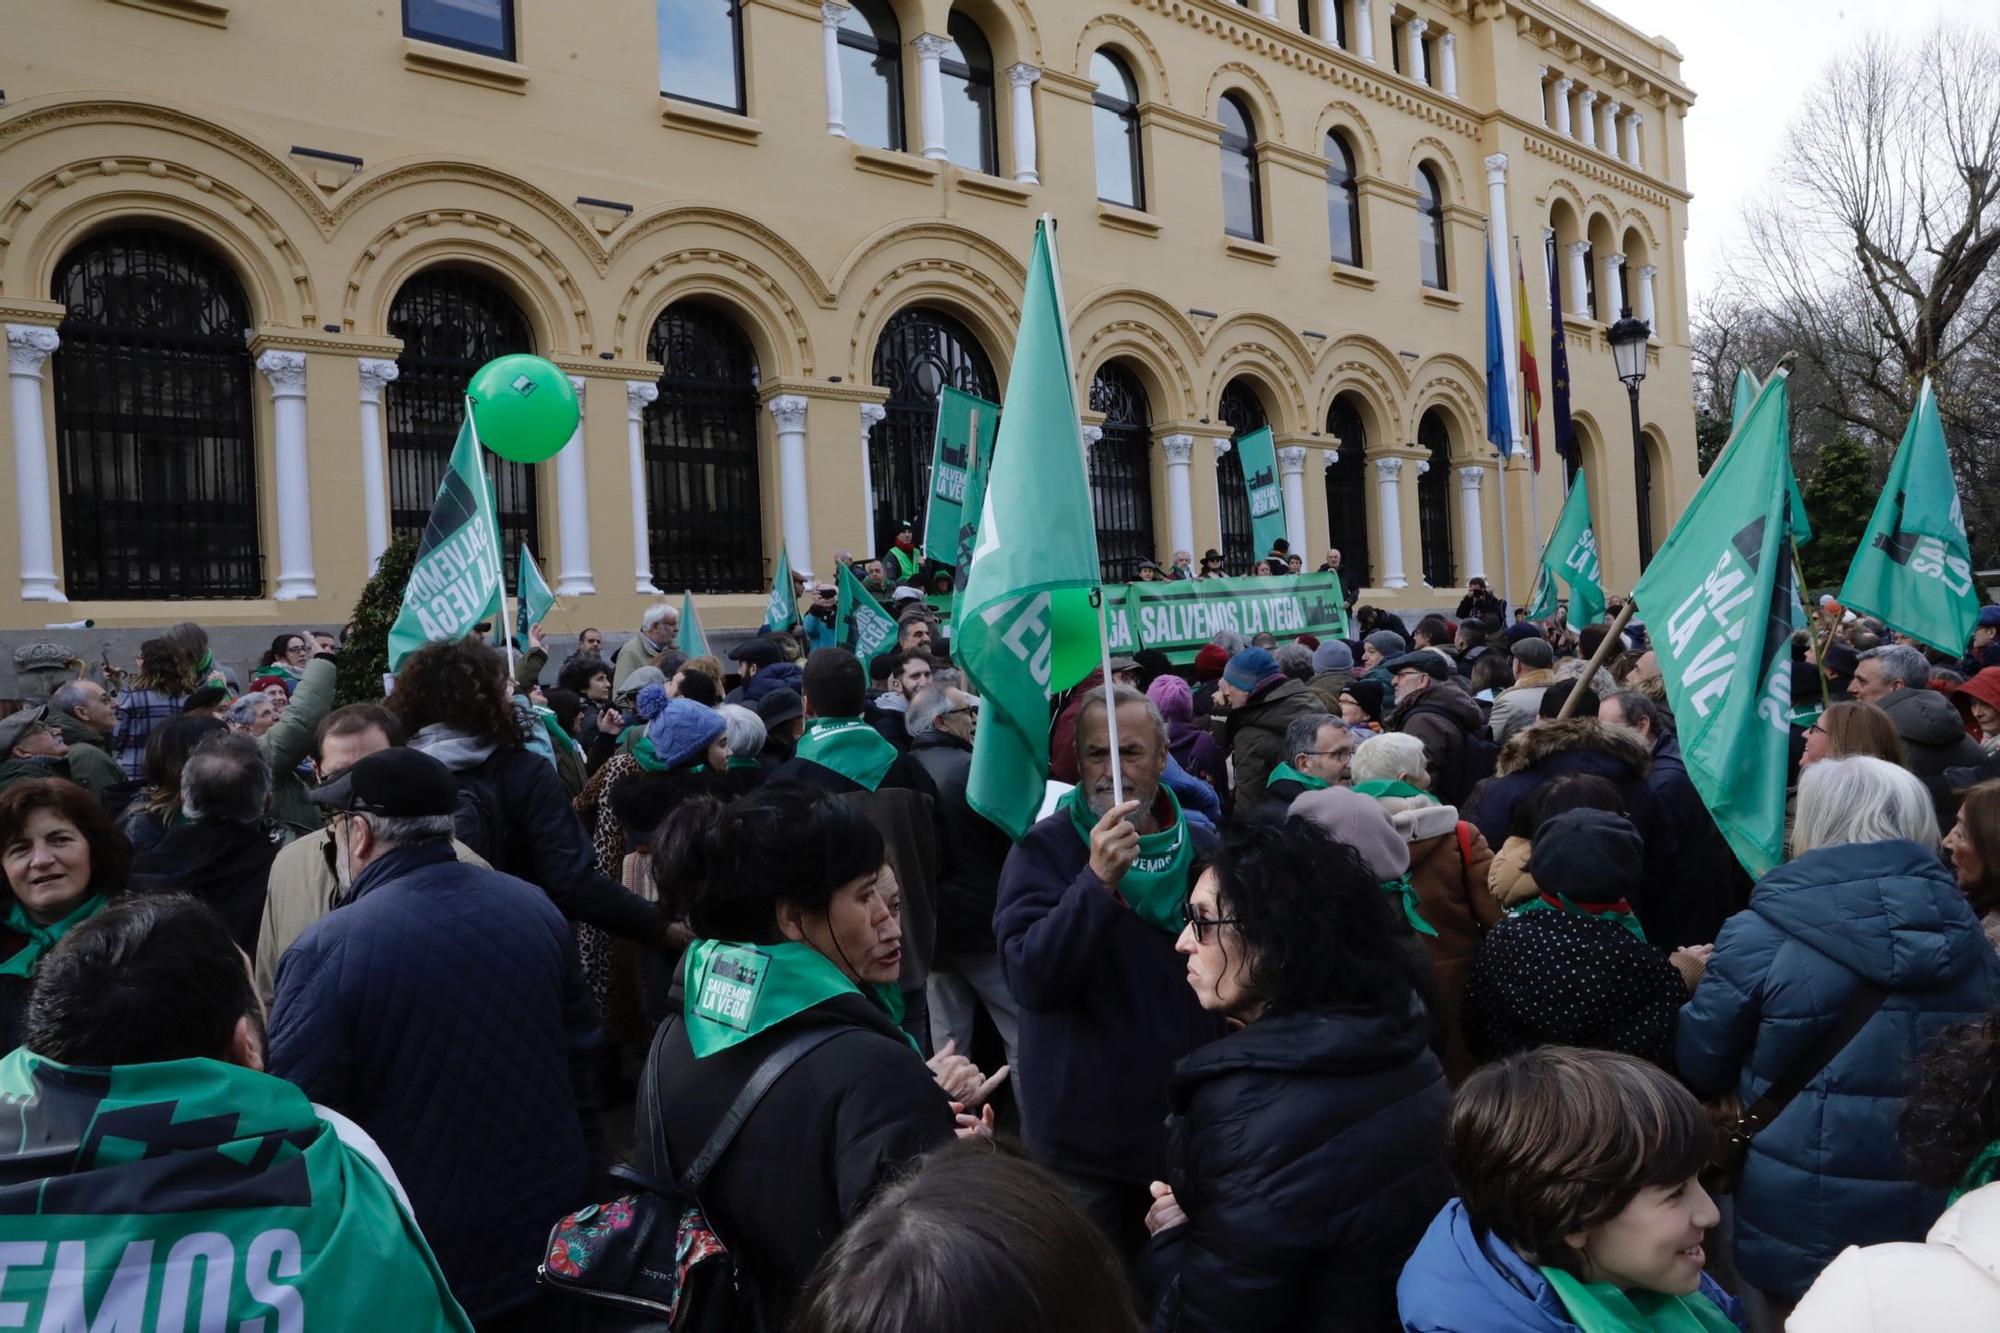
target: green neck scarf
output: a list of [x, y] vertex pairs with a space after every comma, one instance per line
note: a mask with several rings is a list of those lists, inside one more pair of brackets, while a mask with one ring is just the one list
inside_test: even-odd
[[[864, 994], [900, 1027], [904, 1012], [902, 992], [894, 985], [877, 985], [865, 991], [808, 943], [793, 941], [761, 945], [702, 939], [688, 947], [683, 968], [684, 1020], [693, 1052], [697, 1060], [730, 1048], [818, 1004], [845, 994]], [[918, 1044], [905, 1032], [905, 1038], [915, 1050]]]
[[[1158, 833], [1140, 835], [1139, 855], [1116, 886], [1117, 894], [1144, 920], [1161, 929], [1177, 935], [1185, 925], [1183, 910], [1190, 887], [1189, 874], [1193, 860], [1193, 843], [1178, 802], [1170, 788], [1162, 786], [1159, 794], [1171, 806], [1172, 822]], [[1066, 810], [1086, 849], [1099, 817], [1091, 813], [1081, 785], [1064, 794], [1058, 807]]]
[[658, 757], [649, 736], [642, 733], [632, 746], [630, 752], [635, 761], [645, 771], [658, 773], [668, 771], [668, 765]]
[[32, 920], [19, 902], [11, 903], [5, 917], [5, 927], [26, 936], [29, 942], [11, 957], [0, 963], [0, 974], [25, 977], [32, 976], [40, 958], [56, 945], [72, 928], [93, 916], [106, 905], [106, 896], [100, 893], [86, 897], [71, 913], [56, 922], [45, 926]]
[[1611, 1283], [1585, 1283], [1562, 1269], [1540, 1268], [1561, 1300], [1570, 1319], [1584, 1333], [1735, 1333], [1736, 1327], [1706, 1294], [1673, 1295], [1648, 1291], [1626, 1292]]
[[1326, 780], [1300, 772], [1288, 763], [1280, 763], [1270, 774], [1267, 780], [1267, 788], [1283, 781], [1295, 781], [1309, 791], [1327, 789], [1331, 784]]
[[1542, 910], [1564, 911], [1620, 925], [1642, 942], [1646, 941], [1644, 930], [1628, 902], [1622, 899], [1606, 904], [1593, 904], [1579, 903], [1562, 894], [1552, 895], [1544, 891], [1539, 898], [1530, 899], [1514, 908], [1516, 914]]
[[756, 770], [762, 767], [756, 758], [731, 756], [728, 761], [726, 767], [729, 771]]
[[1406, 871], [1398, 879], [1383, 881], [1380, 886], [1384, 892], [1397, 896], [1406, 920], [1413, 930], [1423, 935], [1437, 937], [1439, 932], [1422, 917], [1417, 896], [1410, 874]]
[[817, 763], [846, 777], [871, 792], [877, 789], [898, 756], [896, 748], [867, 722], [853, 718], [819, 719], [811, 723], [796, 746], [795, 757]]
[[1970, 1165], [1948, 1198], [1947, 1206], [1954, 1204], [1966, 1194], [1994, 1182], [2000, 1175], [2000, 1140], [1996, 1140], [1983, 1148]]
[[1374, 798], [1389, 797], [1409, 797], [1420, 798], [1433, 805], [1440, 804], [1432, 794], [1404, 781], [1374, 780], [1355, 784], [1353, 789], [1358, 793]]

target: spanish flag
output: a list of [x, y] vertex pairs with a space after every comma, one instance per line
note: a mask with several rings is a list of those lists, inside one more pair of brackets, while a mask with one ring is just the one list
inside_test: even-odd
[[1531, 312], [1517, 238], [1515, 238], [1518, 361], [1523, 383], [1523, 398], [1526, 432], [1531, 445], [1531, 459], [1534, 470], [1538, 473], [1541, 465], [1539, 430], [1540, 389], [1538, 367], [1533, 351]]

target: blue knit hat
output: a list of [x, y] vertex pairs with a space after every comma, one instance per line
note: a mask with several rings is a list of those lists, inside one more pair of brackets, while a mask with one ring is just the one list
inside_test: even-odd
[[1239, 652], [1232, 656], [1223, 673], [1223, 679], [1232, 686], [1247, 693], [1254, 692], [1263, 681], [1280, 674], [1274, 657], [1268, 650], [1252, 647]]
[[640, 720], [649, 722], [657, 718], [669, 699], [663, 684], [648, 684], [638, 692], [635, 702], [635, 710]]
[[712, 742], [726, 731], [726, 722], [716, 710], [691, 700], [673, 697], [650, 723], [647, 733], [657, 759], [668, 768], [676, 768], [697, 760]]

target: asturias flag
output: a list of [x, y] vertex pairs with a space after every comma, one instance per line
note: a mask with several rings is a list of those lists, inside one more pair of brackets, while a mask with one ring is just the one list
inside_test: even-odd
[[393, 672], [407, 655], [428, 643], [465, 638], [482, 620], [499, 624], [502, 616], [502, 560], [493, 494], [482, 466], [481, 452], [469, 411], [462, 425], [429, 516], [397, 619], [390, 629], [387, 664]]
[[1534, 619], [1545, 619], [1556, 610], [1556, 579], [1560, 579], [1570, 587], [1569, 624], [1581, 626], [1602, 620], [1607, 604], [1602, 588], [1598, 547], [1591, 521], [1586, 473], [1579, 472], [1541, 556], [1536, 601], [1529, 614]]

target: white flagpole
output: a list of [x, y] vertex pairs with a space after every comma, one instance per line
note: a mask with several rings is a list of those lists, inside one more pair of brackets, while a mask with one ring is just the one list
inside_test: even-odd
[[509, 682], [513, 681], [515, 670], [515, 654], [513, 640], [513, 620], [508, 609], [508, 599], [505, 586], [505, 552], [499, 549], [497, 527], [497, 489], [494, 484], [491, 468], [498, 465], [491, 461], [479, 440], [472, 399], [469, 394], [465, 398], [466, 421], [474, 437], [475, 445], [480, 450], [481, 478], [486, 488], [486, 508], [495, 525], [496, 574], [500, 605], [500, 622], [495, 626], [501, 631], [504, 642]]
[[1502, 615], [1502, 630], [1506, 629], [1514, 602], [1511, 595], [1512, 577], [1509, 543], [1508, 510], [1509, 506], [1508, 485], [1511, 457], [1503, 453], [1500, 459], [1498, 501], [1501, 553], [1501, 577], [1502, 597], [1505, 604]]

